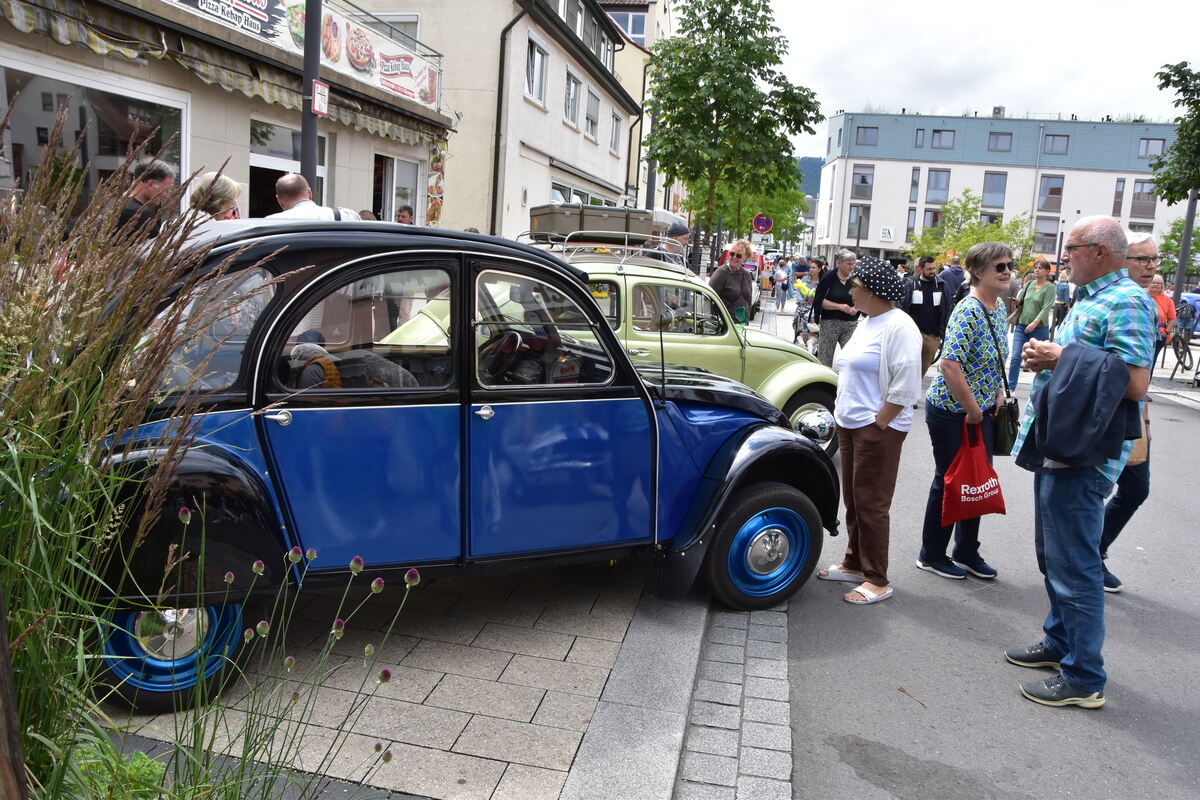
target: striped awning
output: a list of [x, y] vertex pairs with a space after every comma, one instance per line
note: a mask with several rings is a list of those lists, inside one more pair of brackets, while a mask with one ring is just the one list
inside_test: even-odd
[[35, 3], [18, 0], [0, 0], [0, 10], [13, 27], [24, 33], [36, 33], [50, 37], [62, 45], [82, 45], [100, 56], [119, 55], [132, 61], [144, 58], [166, 58], [167, 46], [164, 36], [159, 29], [136, 18], [99, 5], [86, 5], [75, 0], [39, 0]]

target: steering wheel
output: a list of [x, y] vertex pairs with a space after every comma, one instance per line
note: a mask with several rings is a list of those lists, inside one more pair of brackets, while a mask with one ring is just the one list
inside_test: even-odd
[[[523, 343], [523, 339], [520, 333], [511, 329], [505, 331], [485, 344], [481, 348], [481, 354], [491, 359], [489, 364], [483, 368], [489, 383], [497, 383], [501, 377], [514, 365], [520, 356], [520, 349]], [[512, 351], [505, 352], [510, 346]]]

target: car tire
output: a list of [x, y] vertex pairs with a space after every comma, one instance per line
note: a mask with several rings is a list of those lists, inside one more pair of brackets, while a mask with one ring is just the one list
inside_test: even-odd
[[[832, 388], [809, 386], [796, 391], [783, 407], [783, 412], [793, 430], [799, 430], [798, 425], [799, 418], [807, 412], [818, 408], [826, 410], [832, 419], [834, 411], [836, 393]], [[828, 440], [821, 444], [822, 448], [831, 458], [837, 453], [839, 445], [835, 427], [831, 432]]]
[[806, 495], [791, 485], [771, 482], [750, 485], [738, 491], [723, 510], [707, 555], [706, 570], [709, 585], [715, 597], [727, 606], [741, 610], [756, 610], [772, 607], [790, 596], [811, 576], [821, 552], [821, 518], [816, 508]]
[[[102, 621], [99, 645], [104, 670], [98, 685], [105, 698], [117, 701], [140, 713], [150, 714], [169, 713], [215, 698], [240, 671], [240, 666], [251, 649], [243, 639], [243, 631], [256, 625], [259, 603], [230, 603], [194, 608], [116, 608]], [[146, 643], [156, 641], [162, 642], [157, 653]], [[168, 653], [167, 649], [173, 639], [176, 649]], [[201, 639], [192, 646], [193, 637]]]

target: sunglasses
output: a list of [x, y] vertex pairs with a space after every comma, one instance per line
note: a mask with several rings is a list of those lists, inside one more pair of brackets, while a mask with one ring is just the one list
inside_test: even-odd
[[1007, 262], [1000, 262], [993, 265], [993, 267], [996, 271], [1001, 273], [1003, 272], [1010, 271], [1014, 269], [1014, 262], [1011, 261]]

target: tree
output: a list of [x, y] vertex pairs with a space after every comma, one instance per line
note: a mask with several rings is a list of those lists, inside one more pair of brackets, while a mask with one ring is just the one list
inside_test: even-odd
[[971, 246], [981, 242], [996, 241], [1005, 243], [1013, 252], [1014, 260], [1019, 264], [1024, 264], [1031, 258], [1033, 241], [1028, 214], [1020, 215], [1006, 222], [984, 223], [981, 218], [981, 200], [968, 189], [962, 195], [943, 204], [939, 225], [933, 228], [925, 228], [909, 245], [910, 252], [915, 256], [929, 255], [936, 257], [955, 255], [964, 257]]
[[[778, 239], [794, 238], [799, 226], [803, 226], [803, 216], [808, 206], [799, 188], [799, 172], [790, 187], [774, 188], [771, 180], [756, 180], [751, 176], [746, 176], [746, 185], [731, 185], [723, 181], [717, 183], [715, 213], [721, 217], [724, 229], [741, 237], [747, 235], [752, 229], [752, 220], [758, 214], [765, 214], [775, 222], [771, 233]], [[700, 215], [705, 211], [707, 200], [706, 194], [689, 186], [689, 195], [684, 205], [687, 210]]]
[[723, 183], [727, 189], [770, 191], [794, 188], [796, 170], [789, 136], [803, 132], [814, 133], [813, 124], [824, 120], [812, 90], [791, 84], [778, 69], [787, 41], [773, 23], [770, 0], [687, 0], [679, 8], [678, 36], [655, 43], [649, 64], [652, 71], [647, 108], [655, 122], [647, 141], [647, 157], [657, 160], [663, 170], [679, 178], [701, 195], [698, 205], [701, 224], [712, 227], [717, 211], [718, 185]]
[[[1154, 159], [1150, 165], [1155, 175], [1155, 190], [1157, 195], [1172, 204], [1187, 198], [1188, 206], [1180, 243], [1181, 261], [1190, 261], [1191, 239], [1196, 214], [1197, 194], [1200, 189], [1200, 73], [1189, 69], [1188, 61], [1165, 66], [1156, 74], [1160, 90], [1174, 89], [1178, 95], [1173, 105], [1186, 111], [1174, 120], [1178, 125], [1176, 138], [1169, 149], [1160, 157]], [[1180, 264], [1176, 279], [1175, 303], [1179, 302], [1185, 279], [1184, 264]]]
[[[1168, 283], [1175, 279], [1178, 266], [1182, 239], [1186, 223], [1185, 218], [1181, 217], [1173, 221], [1170, 228], [1163, 238], [1160, 249], [1163, 260], [1158, 270], [1164, 277]], [[1190, 275], [1200, 273], [1200, 253], [1193, 248], [1189, 254], [1189, 263], [1186, 272]]]

